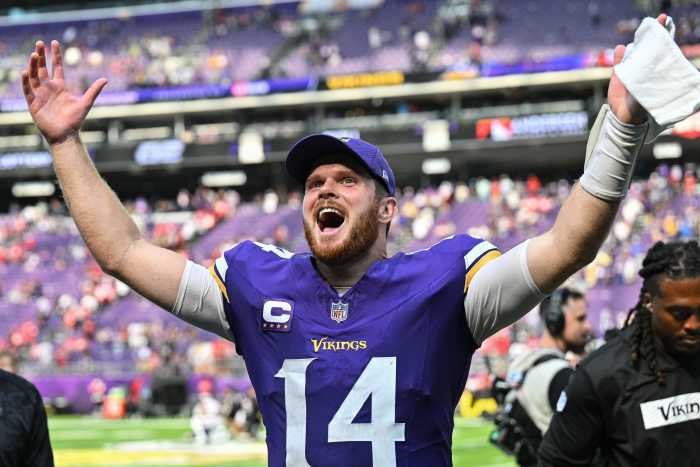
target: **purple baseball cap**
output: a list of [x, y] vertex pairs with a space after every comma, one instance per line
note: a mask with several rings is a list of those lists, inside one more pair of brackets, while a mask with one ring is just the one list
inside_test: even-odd
[[316, 134], [305, 137], [296, 143], [289, 152], [286, 159], [286, 168], [288, 173], [303, 185], [312, 170], [313, 164], [318, 157], [328, 154], [347, 154], [356, 158], [369, 170], [370, 174], [382, 183], [390, 196], [394, 196], [396, 189], [394, 173], [378, 147], [360, 139], [344, 137], [339, 138], [328, 134]]

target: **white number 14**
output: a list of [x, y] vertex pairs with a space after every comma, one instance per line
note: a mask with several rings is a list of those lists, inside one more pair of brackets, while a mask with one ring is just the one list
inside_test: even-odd
[[[405, 441], [405, 423], [395, 423], [396, 381], [396, 357], [374, 357], [370, 361], [331, 420], [328, 426], [328, 442], [371, 442], [373, 466], [396, 467], [395, 441]], [[305, 457], [306, 437], [306, 370], [315, 358], [286, 359], [275, 376], [285, 380], [285, 402], [287, 423], [286, 432], [286, 467], [310, 467]], [[371, 394], [371, 423], [353, 423], [354, 419]]]

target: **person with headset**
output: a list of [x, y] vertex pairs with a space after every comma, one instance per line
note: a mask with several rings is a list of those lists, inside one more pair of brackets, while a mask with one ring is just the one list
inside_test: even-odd
[[491, 441], [505, 451], [515, 456], [520, 466], [534, 466], [537, 462], [537, 450], [544, 434], [547, 430], [561, 392], [565, 389], [573, 372], [572, 364], [567, 357], [572, 353], [576, 359], [583, 356], [586, 346], [591, 337], [591, 326], [587, 319], [587, 304], [583, 294], [570, 288], [560, 288], [542, 302], [539, 308], [544, 329], [539, 348], [516, 357], [509, 366], [506, 384], [510, 389], [504, 400], [504, 408], [497, 418], [497, 428], [491, 436]]
[[625, 324], [618, 334], [588, 356], [578, 365], [568, 385], [561, 394], [549, 427], [540, 446], [538, 459], [540, 467], [567, 467], [597, 465], [624, 467], [697, 467], [700, 463], [700, 317], [700, 246], [697, 241], [656, 242], [648, 251], [638, 275], [643, 279], [637, 304], [629, 310]]
[[572, 354], [580, 359], [586, 352], [587, 345], [591, 340], [591, 325], [587, 318], [587, 305], [584, 295], [578, 291], [564, 287], [556, 291], [544, 300], [540, 306], [540, 314], [545, 328], [540, 343], [540, 349], [557, 349], [567, 355]]

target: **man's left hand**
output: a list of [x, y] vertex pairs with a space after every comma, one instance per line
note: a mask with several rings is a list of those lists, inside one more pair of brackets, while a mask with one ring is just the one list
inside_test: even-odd
[[[608, 104], [613, 113], [622, 123], [631, 124], [643, 124], [646, 120], [646, 111], [626, 89], [613, 70], [608, 90]], [[626, 48], [624, 45], [616, 45], [614, 52], [614, 66], [621, 62], [624, 56]], [[667, 14], [661, 14], [656, 18], [662, 26], [666, 26]]]

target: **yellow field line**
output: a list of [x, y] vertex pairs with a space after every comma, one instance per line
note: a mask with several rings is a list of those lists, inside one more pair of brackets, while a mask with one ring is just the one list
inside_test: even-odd
[[211, 453], [187, 451], [171, 451], [165, 450], [153, 451], [127, 452], [118, 450], [100, 449], [58, 449], [54, 451], [55, 462], [57, 467], [120, 465], [158, 464], [169, 465], [193, 465], [220, 462], [250, 460], [262, 460], [266, 458], [264, 444], [258, 452], [250, 452], [238, 453], [234, 452], [228, 453]]

